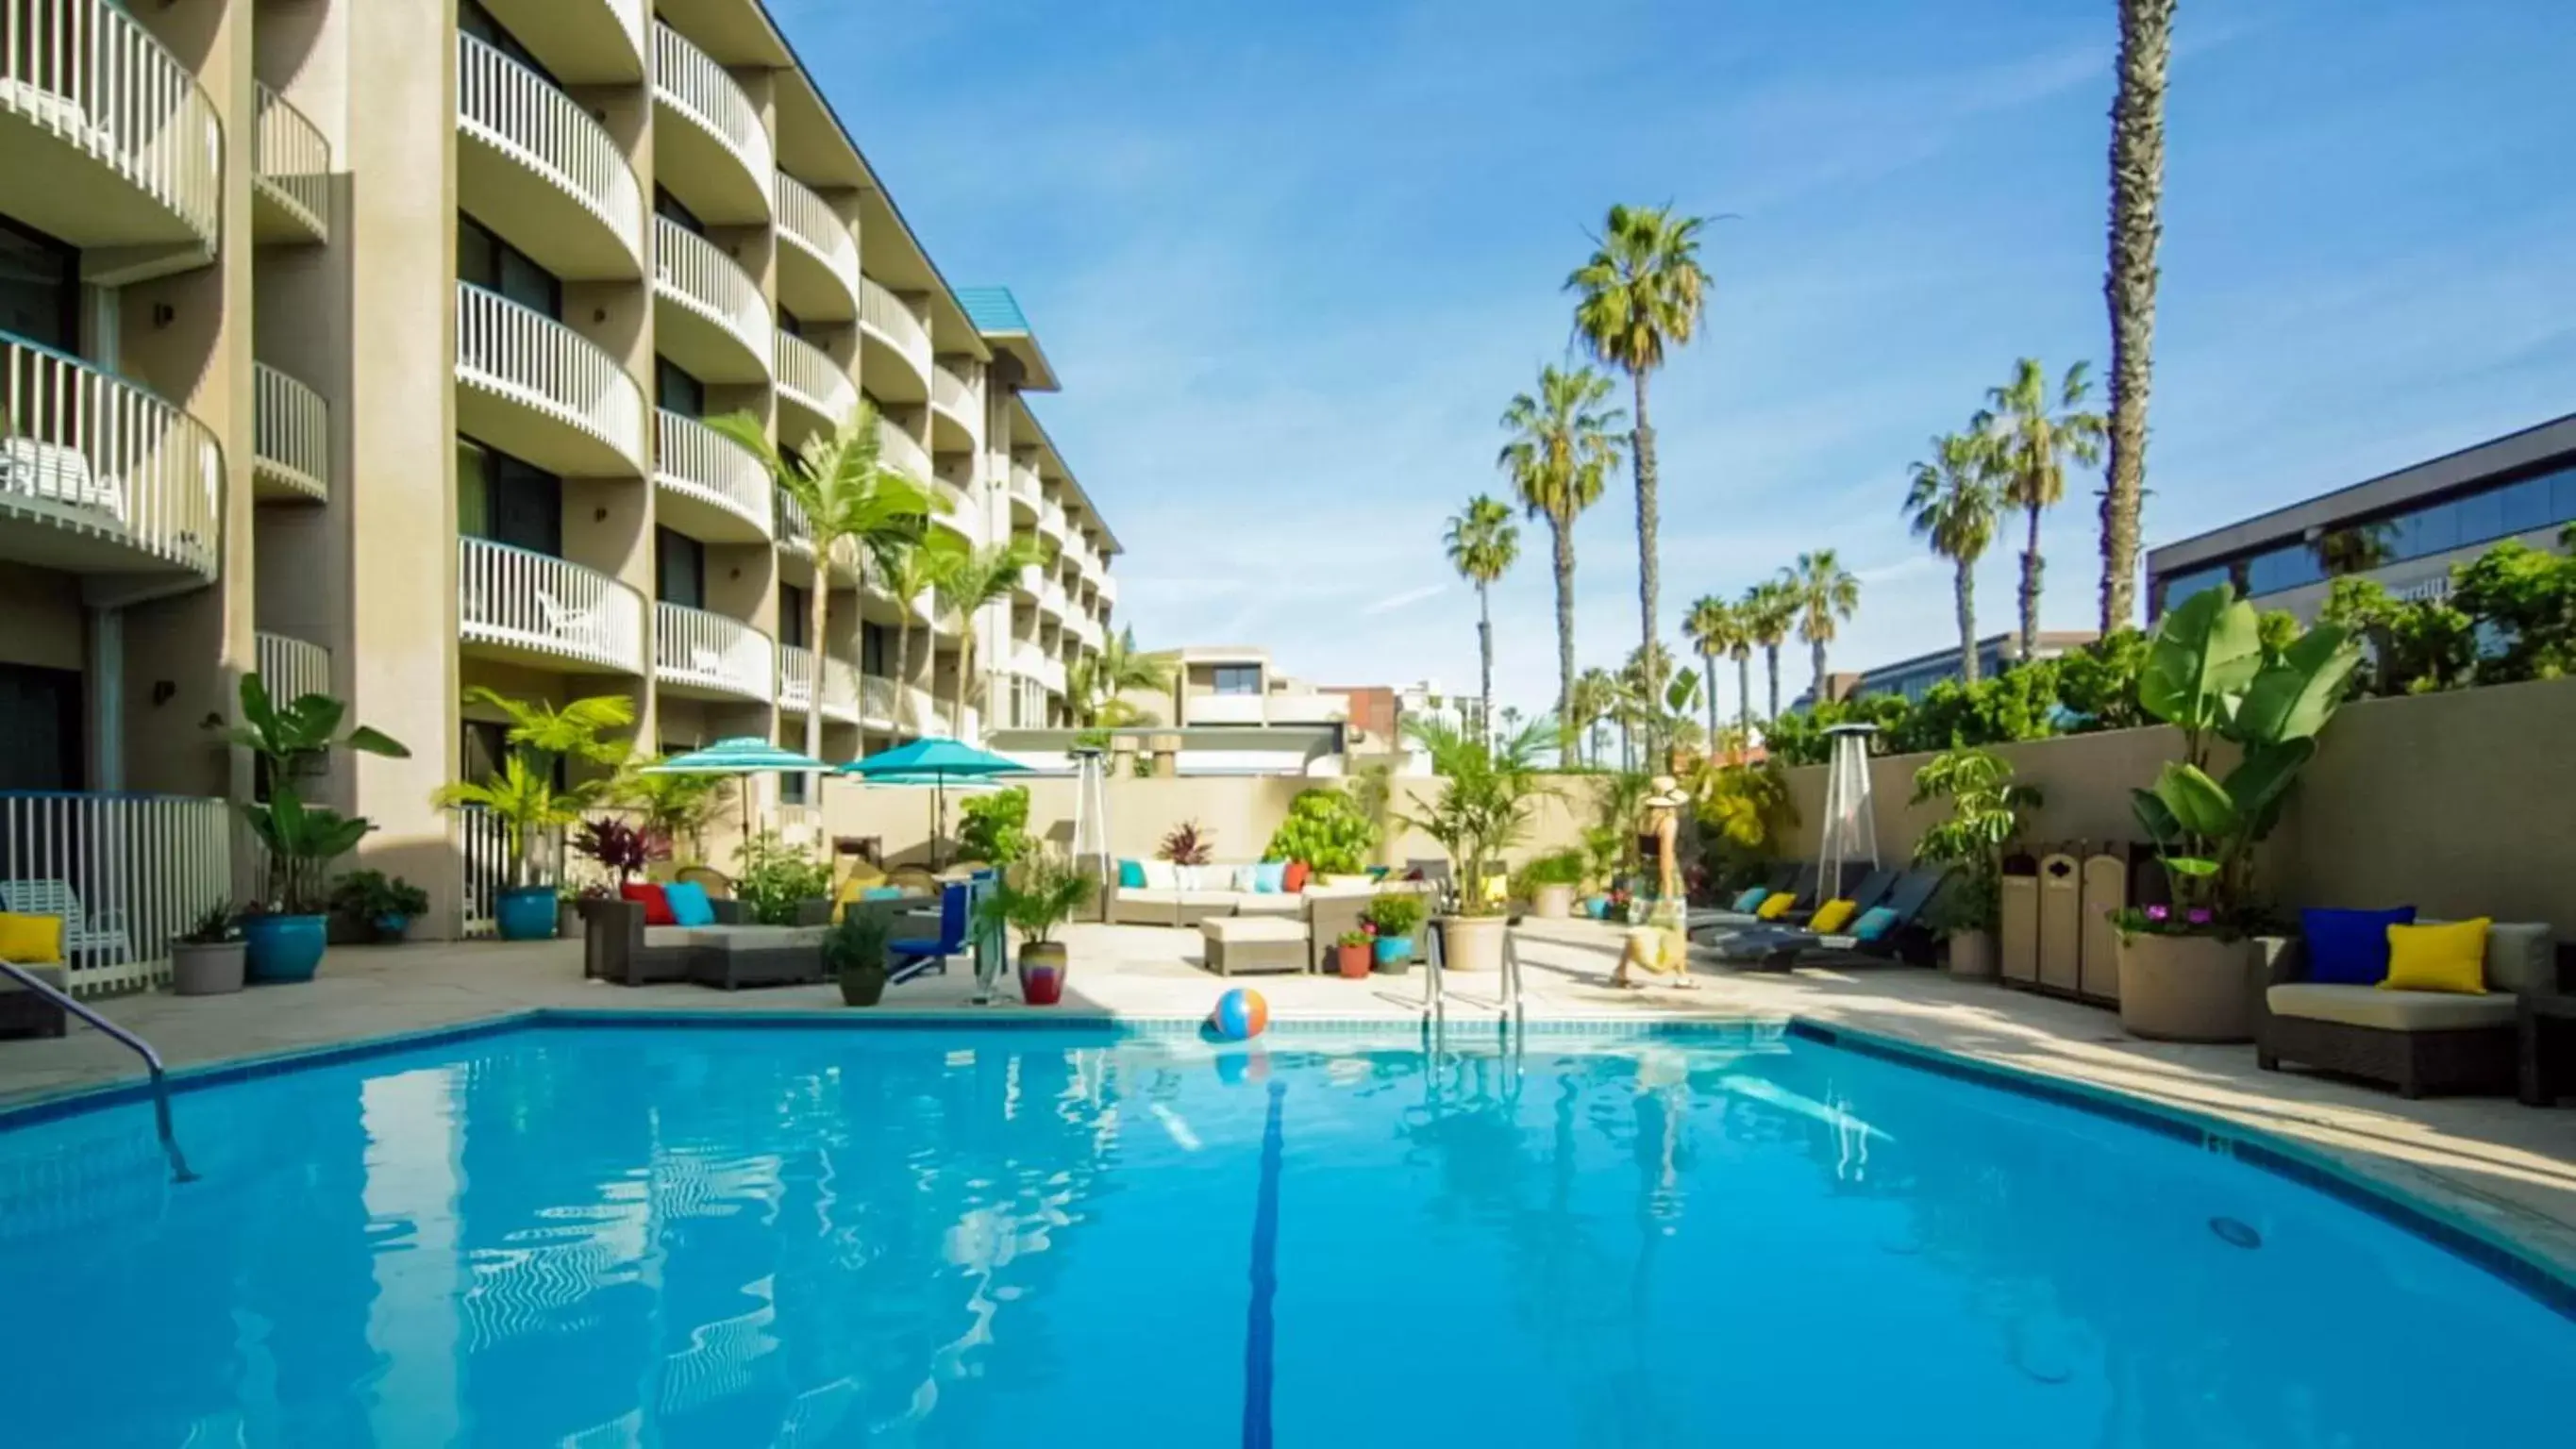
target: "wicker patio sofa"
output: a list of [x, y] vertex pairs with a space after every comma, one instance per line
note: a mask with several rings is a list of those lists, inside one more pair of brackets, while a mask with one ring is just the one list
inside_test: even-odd
[[712, 900], [717, 919], [713, 927], [646, 926], [644, 905], [629, 901], [600, 901], [590, 905], [585, 934], [585, 976], [628, 986], [687, 981], [728, 990], [749, 986], [804, 983], [822, 980], [821, 940], [830, 919], [831, 903], [821, 899], [800, 903], [798, 926], [751, 925], [742, 902]]
[[[63, 1037], [67, 1031], [67, 1015], [59, 1004], [0, 974], [0, 1036]], [[21, 969], [43, 980], [58, 990], [69, 991], [67, 974], [61, 962], [51, 963], [19, 963]]]
[[2488, 931], [2485, 960], [2485, 995], [2382, 990], [2377, 987], [2308, 981], [2304, 949], [2295, 941], [2276, 956], [2256, 1016], [2257, 1060], [2263, 1070], [2277, 1070], [2285, 1060], [2325, 1071], [2390, 1083], [2410, 1100], [2431, 1093], [2509, 1093], [2517, 1086], [2517, 996], [2555, 990], [2557, 972], [2554, 940], [2547, 924], [2497, 922]]

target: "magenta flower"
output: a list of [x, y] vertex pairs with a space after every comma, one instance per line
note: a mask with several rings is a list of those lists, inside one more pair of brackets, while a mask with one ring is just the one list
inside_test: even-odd
[[2160, 922], [2168, 920], [2170, 913], [2168, 906], [2158, 904], [2151, 904], [2145, 907], [2144, 914], [2148, 920]]
[[2213, 919], [2213, 914], [2208, 908], [2194, 908], [2188, 912], [2188, 922], [2193, 925], [2209, 925]]

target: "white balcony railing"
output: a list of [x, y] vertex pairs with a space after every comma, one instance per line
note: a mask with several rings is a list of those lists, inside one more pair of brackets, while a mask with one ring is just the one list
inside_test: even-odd
[[697, 420], [664, 409], [658, 412], [655, 475], [657, 484], [738, 516], [758, 528], [764, 536], [775, 536], [774, 515], [775, 486], [761, 463], [742, 447]]
[[197, 923], [212, 907], [233, 901], [233, 809], [219, 799], [154, 795], [0, 792], [0, 912], [54, 916], [62, 921], [64, 960], [72, 992], [83, 996], [146, 988], [168, 979], [171, 940]]
[[1107, 571], [1107, 565], [1104, 561], [1102, 574], [1097, 586], [1104, 614], [1116, 604], [1118, 590], [1116, 577]]
[[210, 248], [219, 239], [222, 204], [222, 138], [215, 106], [182, 62], [120, 7], [105, 0], [8, 0], [0, 9], [0, 111], [13, 112], [92, 156], [160, 204]]
[[658, 20], [653, 25], [653, 84], [659, 97], [689, 117], [724, 143], [757, 181], [765, 182], [775, 174], [771, 141], [758, 112], [726, 69]]
[[810, 553], [812, 546], [812, 532], [810, 524], [801, 504], [783, 490], [773, 487], [773, 500], [777, 523], [776, 538], [781, 544], [800, 547]]
[[657, 291], [723, 328], [765, 365], [770, 358], [770, 309], [757, 284], [719, 247], [666, 217], [655, 216], [655, 280]]
[[907, 360], [926, 381], [933, 371], [932, 341], [924, 323], [896, 294], [872, 278], [862, 277], [861, 322], [864, 327], [876, 333]]
[[642, 471], [643, 393], [635, 381], [600, 346], [544, 314], [473, 285], [458, 284], [457, 352], [459, 379], [538, 410], [607, 444]]
[[821, 196], [781, 171], [775, 175], [775, 204], [778, 229], [789, 241], [816, 258], [846, 287], [855, 305], [861, 289], [859, 249], [850, 225], [840, 217]]
[[1043, 501], [1043, 486], [1036, 469], [1014, 459], [1008, 470], [1009, 488], [1012, 495], [1028, 504], [1034, 509]]
[[655, 604], [655, 669], [661, 681], [723, 692], [764, 702], [772, 697], [776, 667], [771, 639], [741, 621], [717, 613], [664, 601]]
[[938, 475], [928, 450], [917, 440], [897, 425], [881, 416], [879, 422], [882, 461], [926, 485], [937, 483]]
[[[811, 699], [813, 652], [803, 647], [782, 645], [778, 650], [777, 702], [781, 708], [803, 712]], [[825, 657], [823, 715], [853, 723], [859, 720], [862, 692], [858, 670], [844, 660]]]
[[614, 232], [631, 255], [641, 256], [643, 206], [636, 176], [610, 133], [576, 102], [541, 76], [474, 36], [459, 33], [456, 83], [460, 123], [469, 132], [549, 179]]
[[329, 406], [320, 394], [291, 376], [264, 363], [254, 363], [254, 463], [257, 476], [319, 501], [327, 498], [331, 447]]
[[780, 389], [807, 409], [837, 423], [854, 411], [860, 395], [844, 369], [822, 350], [792, 334], [782, 331], [775, 333], [774, 346], [775, 378]]
[[644, 668], [642, 599], [635, 591], [615, 579], [563, 559], [480, 538], [459, 538], [459, 633], [466, 641], [542, 653], [613, 671], [641, 674]]
[[262, 631], [255, 634], [255, 665], [271, 700], [282, 703], [310, 694], [331, 693], [331, 657], [328, 649], [296, 638]]
[[219, 567], [224, 470], [214, 432], [179, 408], [120, 377], [46, 348], [0, 334], [0, 512], [35, 517], [73, 532], [119, 539], [134, 549], [211, 578]]
[[1063, 506], [1052, 499], [1046, 499], [1041, 504], [1038, 517], [1038, 528], [1041, 535], [1060, 547], [1066, 543], [1068, 538], [1068, 524]]
[[907, 685], [902, 687], [909, 713], [901, 723], [903, 727], [923, 736], [942, 736], [959, 737], [953, 727], [946, 697], [923, 687]]
[[891, 724], [896, 718], [898, 690], [893, 680], [879, 675], [861, 675], [860, 680], [860, 704], [862, 719], [867, 722]]
[[256, 181], [265, 193], [306, 227], [316, 238], [328, 239], [331, 153], [328, 141], [316, 124], [264, 83], [257, 88]]
[[949, 363], [934, 363], [930, 379], [930, 394], [933, 405], [947, 412], [979, 438], [983, 431], [982, 410], [977, 401], [977, 390], [980, 383], [980, 367], [967, 359], [958, 364], [976, 374], [973, 381], [953, 369]]

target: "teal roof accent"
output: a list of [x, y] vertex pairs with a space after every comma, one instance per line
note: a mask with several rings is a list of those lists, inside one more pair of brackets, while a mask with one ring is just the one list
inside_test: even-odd
[[981, 334], [1031, 334], [1033, 330], [1013, 293], [1005, 286], [957, 287], [954, 293], [969, 320]]

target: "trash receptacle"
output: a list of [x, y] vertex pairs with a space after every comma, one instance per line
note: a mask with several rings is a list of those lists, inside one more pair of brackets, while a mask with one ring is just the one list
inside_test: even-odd
[[2039, 864], [2039, 947], [2038, 980], [2043, 989], [2074, 995], [2081, 986], [2081, 875], [2077, 856], [2061, 850], [2044, 855]]
[[2081, 955], [2078, 990], [2085, 998], [2116, 1004], [2119, 997], [2117, 928], [2112, 924], [2111, 914], [2129, 903], [2131, 852], [2126, 845], [2106, 845], [2089, 852], [2081, 864]]
[[1999, 892], [1999, 975], [2004, 982], [2028, 986], [2038, 985], [2039, 937], [2039, 897], [2038, 860], [2026, 852], [2009, 853], [2002, 862]]

